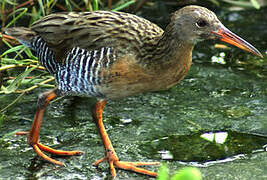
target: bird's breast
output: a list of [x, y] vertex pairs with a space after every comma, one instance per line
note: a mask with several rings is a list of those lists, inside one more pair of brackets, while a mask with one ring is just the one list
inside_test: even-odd
[[189, 70], [191, 65], [191, 52], [193, 51], [188, 50], [183, 53], [179, 53], [174, 57], [176, 58], [166, 63], [148, 66], [138, 63], [134, 57], [134, 56], [127, 55], [122, 58], [118, 59], [110, 68], [105, 69], [101, 72], [103, 77], [109, 77], [104, 79], [108, 80], [97, 88], [108, 98], [120, 98], [148, 92], [165, 90], [177, 84], [186, 74]]

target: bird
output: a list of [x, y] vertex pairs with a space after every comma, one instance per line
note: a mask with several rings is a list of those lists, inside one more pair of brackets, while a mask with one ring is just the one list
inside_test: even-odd
[[39, 142], [39, 135], [45, 110], [51, 100], [58, 96], [72, 96], [93, 97], [97, 99], [92, 109], [92, 118], [97, 127], [104, 146], [105, 153], [103, 157], [92, 164], [96, 166], [103, 162], [108, 162], [111, 176], [116, 177], [116, 169], [122, 169], [155, 177], [158, 173], [138, 167], [148, 165], [158, 165], [160, 162], [128, 162], [120, 160], [105, 129], [102, 119], [102, 114], [107, 101], [155, 91], [167, 90], [175, 85], [184, 78], [191, 66], [193, 46], [200, 41], [208, 39], [219, 40], [228, 43], [259, 57], [263, 57], [257, 49], [225, 27], [213, 12], [204, 7], [194, 5], [190, 5], [182, 8], [173, 13], [168, 24], [164, 30], [155, 24], [143, 18], [129, 13], [112, 11], [76, 12], [61, 12], [48, 15], [33, 23], [31, 27], [17, 27], [7, 28], [5, 32], [36, 52], [40, 64], [45, 67], [47, 71], [53, 75], [57, 84], [56, 88], [43, 93], [38, 97], [37, 106], [31, 129], [27, 131], [17, 132], [17, 135], [26, 135], [28, 143], [41, 158], [51, 163], [62, 166], [63, 163], [48, 156], [44, 152], [52, 154], [68, 156], [81, 155], [83, 151], [66, 151], [53, 149]]

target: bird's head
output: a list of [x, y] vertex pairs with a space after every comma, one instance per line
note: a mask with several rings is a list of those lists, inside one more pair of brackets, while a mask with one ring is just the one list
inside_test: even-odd
[[180, 40], [195, 44], [197, 42], [201, 40], [210, 39], [218, 39], [225, 42], [233, 45], [260, 57], [262, 57], [261, 53], [257, 49], [247, 42], [229, 30], [220, 22], [215, 14], [211, 11], [206, 8], [198, 6], [190, 5], [192, 6], [187, 6], [179, 10], [174, 13], [171, 19], [171, 24], [172, 24], [169, 28], [171, 27], [173, 33], [178, 33], [173, 35], [180, 38]]

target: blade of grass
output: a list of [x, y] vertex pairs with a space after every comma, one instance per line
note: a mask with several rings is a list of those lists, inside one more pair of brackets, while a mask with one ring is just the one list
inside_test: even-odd
[[31, 65], [19, 64], [11, 64], [13, 65], [9, 65], [1, 66], [0, 68], [0, 72], [3, 71], [10, 69], [21, 67], [33, 67], [40, 70], [46, 70], [43, 66], [35, 65], [29, 64]]
[[38, 60], [38, 58], [32, 54], [32, 51], [28, 48], [27, 47], [24, 51], [29, 58], [36, 60]]
[[26, 47], [23, 45], [17, 45], [19, 46], [12, 47], [6, 51], [1, 55], [0, 54], [0, 58], [6, 55], [7, 54], [14, 52], [16, 52], [18, 54], [17, 50], [18, 51]]
[[29, 24], [31, 24], [37, 20], [40, 19], [42, 13], [41, 9], [36, 10], [35, 6], [33, 6], [31, 10], [31, 14], [28, 15], [32, 17], [31, 18]]
[[2, 124], [5, 116], [3, 113], [2, 116], [0, 118], [0, 128]]
[[72, 13], [73, 10], [71, 5], [69, 1], [67, 0], [65, 0], [66, 6], [69, 12], [70, 10]]
[[127, 7], [136, 2], [136, 0], [132, 0], [130, 1], [125, 3], [111, 10], [114, 11], [118, 11]]
[[208, 0], [217, 6], [219, 6], [220, 5], [218, 1], [219, 0]]
[[31, 91], [34, 89], [38, 88], [39, 87], [54, 88], [56, 87], [54, 85], [46, 84], [47, 83], [53, 81], [54, 81], [54, 77], [52, 77], [50, 78], [45, 80], [39, 83], [38, 83], [31, 87], [23, 90], [17, 90], [16, 93], [23, 93]]
[[13, 105], [22, 98], [22, 96], [26, 93], [21, 93], [14, 101], [9, 104], [4, 108], [0, 110], [0, 113], [4, 112], [6, 110]]
[[47, 0], [47, 7], [51, 9], [54, 7], [57, 2], [57, 0], [51, 0], [49, 1]]
[[38, 0], [39, 6], [43, 15], [44, 16], [45, 16], [45, 12], [44, 5], [42, 0]]
[[10, 53], [16, 52], [16, 56], [14, 58], [15, 60], [18, 55], [20, 58], [24, 58], [20, 55], [22, 52], [26, 53], [27, 56], [32, 59], [37, 60], [38, 60], [38, 58], [32, 54], [31, 50], [23, 45], [20, 45], [13, 47], [9, 44], [7, 42], [7, 46], [8, 45], [10, 49], [9, 49], [6, 51], [1, 55], [0, 54], [0, 58], [1, 58], [6, 55]]
[[260, 5], [258, 1], [256, 0], [250, 0], [251, 4], [257, 9], [260, 9]]
[[2, 67], [1, 65], [0, 70], [1, 71], [3, 71], [7, 69], [11, 69], [7, 67], [10, 66], [18, 67], [20, 66], [22, 67], [26, 67], [34, 63], [36, 64], [38, 63], [34, 60], [29, 59], [17, 60], [13, 58], [1, 58]]
[[28, 11], [28, 8], [21, 8], [15, 11], [15, 12], [19, 11], [23, 11], [21, 13], [16, 16], [16, 17], [12, 19], [12, 21], [8, 23], [5, 27], [6, 28], [7, 28], [13, 24], [14, 23]]
[[6, 92], [4, 93], [8, 93], [6, 94], [14, 92], [19, 86], [20, 85], [22, 80], [27, 76], [29, 75], [29, 73], [35, 69], [37, 68], [35, 67], [33, 67], [29, 69], [27, 68], [22, 74], [18, 75], [18, 77], [6, 88]]
[[[4, 2], [9, 4], [12, 5], [17, 5], [17, 3], [15, 2], [13, 2], [9, 0], [5, 0]], [[4, 4], [4, 3], [3, 2], [3, 4]]]
[[251, 8], [254, 7], [250, 4], [252, 3], [241, 1], [227, 0], [226, 0], [221, 0], [227, 3], [241, 7], [247, 8]]
[[98, 0], [93, 0], [93, 11], [95, 11], [99, 10], [98, 4]]
[[70, 1], [70, 2], [74, 9], [75, 8], [79, 10], [82, 11], [82, 6], [81, 6], [77, 4], [73, 1]]
[[20, 49], [14, 57], [14, 59], [17, 59], [18, 56], [21, 57], [23, 52], [26, 52], [24, 51], [28, 48], [24, 46], [22, 49]]

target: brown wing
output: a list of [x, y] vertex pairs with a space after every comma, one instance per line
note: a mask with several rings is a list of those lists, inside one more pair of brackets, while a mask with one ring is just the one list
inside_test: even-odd
[[[125, 54], [135, 52], [133, 51], [138, 51], [151, 42], [155, 42], [154, 39], [162, 36], [163, 30], [156, 25], [144, 19], [131, 14], [119, 12], [101, 11], [96, 11], [94, 12], [84, 12], [80, 13], [76, 12], [51, 14], [41, 19], [33, 24], [32, 29], [34, 31], [44, 39], [48, 45], [56, 54], [57, 61], [61, 61], [68, 51], [74, 47], [79, 47], [90, 51], [104, 47], [112, 47]], [[128, 46], [130, 42], [131, 46]]]

